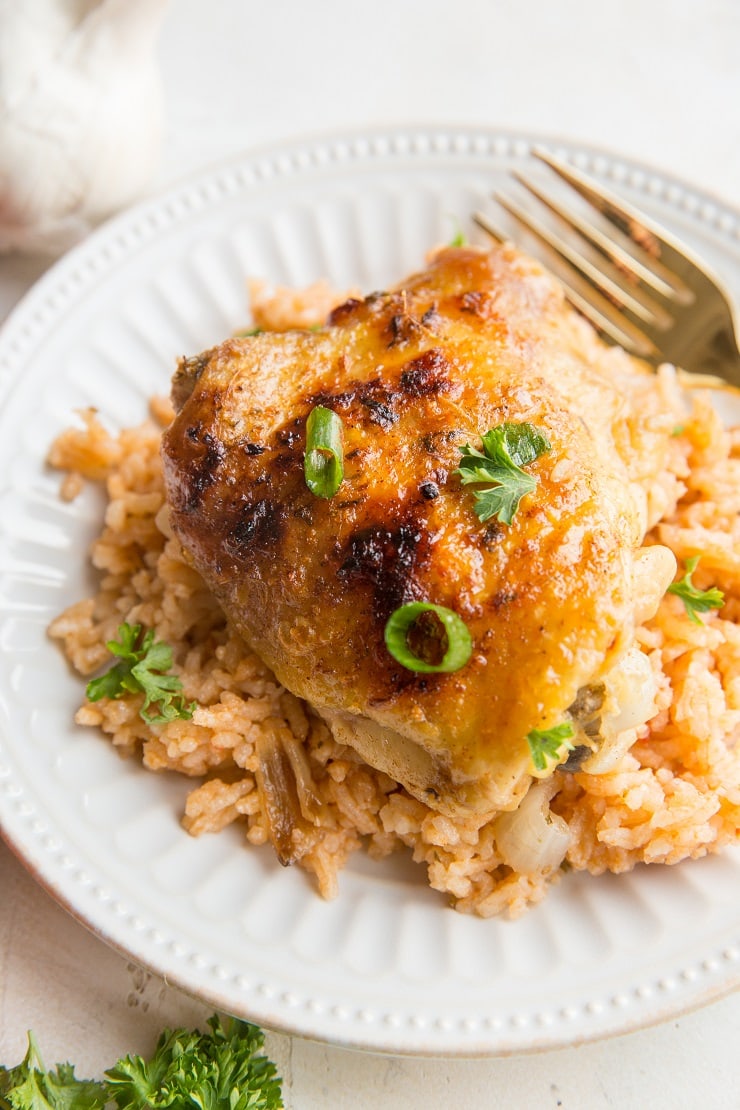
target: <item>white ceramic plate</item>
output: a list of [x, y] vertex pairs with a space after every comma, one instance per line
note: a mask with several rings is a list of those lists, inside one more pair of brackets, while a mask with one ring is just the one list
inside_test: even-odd
[[[86, 925], [130, 957], [219, 1007], [277, 1029], [342, 1044], [386, 1051], [472, 1055], [556, 1046], [634, 1029], [715, 998], [740, 982], [740, 854], [733, 852], [673, 868], [640, 869], [620, 878], [569, 875], [538, 908], [514, 923], [473, 919], [452, 913], [408, 861], [379, 865], [357, 856], [343, 874], [338, 900], [322, 903], [303, 872], [279, 868], [270, 851], [246, 848], [238, 830], [192, 840], [178, 824], [188, 783], [120, 760], [102, 737], [72, 725], [82, 686], [44, 635], [49, 618], [91, 588], [83, 557], [101, 511], [93, 490], [70, 505], [58, 500], [59, 477], [44, 470], [46, 447], [76, 409], [93, 404], [116, 427], [142, 420], [150, 393], [166, 391], [176, 356], [210, 346], [246, 322], [245, 277], [252, 275], [300, 285], [324, 275], [339, 287], [380, 288], [419, 266], [429, 246], [449, 239], [509, 169], [529, 165], [532, 138], [472, 130], [401, 130], [312, 141], [256, 153], [211, 171], [109, 223], [45, 276], [11, 317], [0, 335], [0, 639], [4, 662], [0, 682], [0, 799], [3, 835], [44, 885]], [[673, 180], [608, 155], [557, 144], [557, 150], [618, 187], [690, 241], [740, 293], [740, 216]]]

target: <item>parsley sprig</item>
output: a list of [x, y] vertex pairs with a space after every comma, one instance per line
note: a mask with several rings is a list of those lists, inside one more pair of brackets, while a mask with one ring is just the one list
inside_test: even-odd
[[537, 771], [546, 771], [551, 764], [561, 762], [564, 752], [574, 749], [571, 741], [575, 734], [572, 724], [567, 721], [546, 730], [531, 730], [527, 735], [527, 740], [533, 765]]
[[694, 623], [703, 624], [698, 613], [721, 608], [724, 603], [724, 593], [715, 586], [702, 592], [693, 584], [692, 577], [701, 557], [696, 554], [685, 561], [685, 572], [683, 577], [669, 586], [667, 592], [676, 595], [681, 598], [688, 616]]
[[219, 1017], [209, 1019], [210, 1035], [184, 1030], [165, 1030], [160, 1037], [154, 1056], [148, 1062], [137, 1056], [127, 1056], [106, 1072], [107, 1087], [120, 1110], [137, 1110], [141, 1107], [150, 1107], [154, 1110], [175, 1110], [191, 1106], [211, 1110], [275, 1110], [283, 1106], [275, 1065], [264, 1056], [257, 1054], [264, 1042], [264, 1035], [257, 1026], [234, 1019], [224, 1025]]
[[531, 424], [506, 422], [491, 429], [482, 435], [483, 452], [466, 444], [461, 449], [461, 461], [457, 471], [463, 484], [477, 483], [485, 488], [472, 490], [475, 501], [474, 510], [482, 522], [497, 517], [501, 522], [510, 525], [523, 497], [536, 488], [537, 478], [521, 469], [551, 449], [551, 445], [546, 435]]
[[103, 1081], [76, 1079], [72, 1064], [58, 1064], [56, 1070], [45, 1070], [33, 1033], [28, 1033], [29, 1047], [23, 1062], [10, 1070], [0, 1066], [0, 1110], [100, 1110], [109, 1105], [125, 1110], [279, 1110], [283, 1107], [281, 1084], [274, 1063], [260, 1052], [264, 1043], [264, 1035], [259, 1027], [236, 1019], [224, 1021], [215, 1015], [209, 1020], [210, 1034], [181, 1029], [163, 1031], [151, 1060], [137, 1056], [125, 1056], [106, 1072]]
[[[87, 683], [86, 692], [89, 701], [96, 701], [104, 697], [118, 699], [130, 693], [144, 693], [144, 701], [138, 713], [147, 724], [165, 723], [178, 719], [190, 719], [197, 703], [186, 703], [182, 693], [182, 684], [178, 676], [168, 674], [173, 662], [172, 649], [164, 642], [155, 640], [153, 630], [143, 631], [142, 625], [124, 622], [118, 629], [119, 640], [107, 641], [106, 648], [120, 660], [103, 675]], [[157, 712], [149, 712], [150, 707], [156, 707]]]
[[4, 1110], [55, 1110], [60, 1107], [66, 1110], [103, 1110], [108, 1100], [103, 1086], [97, 1081], [75, 1078], [73, 1065], [66, 1063], [58, 1064], [56, 1069], [46, 1069], [33, 1033], [29, 1031], [27, 1052], [22, 1062], [11, 1069], [0, 1066], [0, 1107]]

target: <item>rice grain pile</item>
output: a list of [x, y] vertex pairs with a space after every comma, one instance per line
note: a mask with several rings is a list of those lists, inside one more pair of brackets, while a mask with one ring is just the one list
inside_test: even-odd
[[[192, 719], [149, 725], [140, 717], [141, 695], [82, 704], [76, 722], [102, 730], [123, 755], [140, 757], [150, 771], [176, 771], [198, 780], [188, 798], [182, 824], [193, 835], [218, 831], [238, 820], [250, 844], [263, 845], [272, 838], [263, 769], [264, 752], [280, 745], [301, 816], [291, 831], [291, 857], [315, 876], [320, 893], [328, 899], [336, 894], [338, 874], [352, 852], [362, 849], [377, 859], [404, 848], [427, 869], [429, 883], [459, 910], [489, 916], [504, 912], [514, 917], [541, 899], [556, 875], [514, 873], [497, 852], [494, 821], [450, 820], [408, 795], [397, 783], [363, 763], [353, 749], [337, 744], [317, 714], [285, 690], [233, 630], [168, 529], [159, 452], [161, 430], [173, 416], [168, 401], [153, 400], [150, 419], [140, 427], [111, 435], [93, 412], [82, 413], [82, 426], [64, 431], [50, 450], [50, 464], [66, 472], [61, 495], [75, 497], [85, 479], [104, 484], [107, 496], [104, 526], [90, 553], [100, 578], [97, 594], [70, 606], [49, 628], [77, 672], [88, 677], [112, 662], [105, 642], [115, 639], [121, 622], [143, 625], [171, 647], [186, 700], [197, 702]], [[740, 429], [726, 430], [705, 395], [694, 394], [692, 411], [676, 434], [660, 493], [668, 507], [651, 537], [674, 550], [680, 566], [695, 553], [702, 558], [693, 580], [702, 589], [714, 584], [724, 591], [724, 607], [691, 622], [679, 597], [666, 594], [655, 617], [639, 630], [638, 641], [650, 660], [658, 683], [657, 715], [634, 733], [633, 744], [615, 766], [599, 774], [557, 772], [552, 810], [566, 820], [571, 836], [565, 868], [621, 872], [639, 863], [674, 863], [736, 842], [740, 828], [740, 502]], [[301, 309], [301, 325], [314, 322], [294, 301], [285, 316], [276, 309], [281, 291], [256, 301], [269, 325], [280, 327]]]

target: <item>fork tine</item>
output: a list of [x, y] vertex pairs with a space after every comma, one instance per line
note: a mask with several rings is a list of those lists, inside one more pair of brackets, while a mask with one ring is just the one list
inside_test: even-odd
[[[655, 358], [659, 351], [645, 333], [620, 314], [607, 299], [595, 289], [591, 290], [588, 299], [559, 274], [559, 281], [569, 302], [600, 331], [616, 343], [638, 357], [647, 358]], [[481, 212], [474, 212], [472, 219], [485, 232], [501, 243], [510, 239]]]
[[620, 319], [610, 314], [608, 302], [604, 302], [605, 311], [600, 311], [593, 299], [588, 300], [568, 283], [560, 279], [568, 300], [599, 331], [610, 338], [620, 347], [641, 358], [655, 358], [658, 354], [658, 350], [649, 338], [638, 328], [630, 324], [624, 318]]
[[520, 184], [559, 218], [575, 230], [585, 239], [591, 243], [621, 271], [628, 273], [667, 299], [677, 299], [674, 285], [663, 279], [654, 269], [643, 264], [635, 255], [628, 251], [593, 224], [588, 222], [574, 209], [559, 202], [517, 171], [513, 171], [513, 175]]
[[618, 197], [607, 188], [542, 148], [538, 147], [532, 150], [532, 154], [572, 187], [593, 207], [611, 221], [649, 260], [649, 266], [673, 291], [673, 297], [683, 304], [692, 303], [695, 299], [692, 291], [678, 275], [659, 260], [662, 253], [673, 255], [682, 253], [662, 229], [623, 199]]
[[597, 289], [621, 308], [630, 312], [647, 325], [663, 330], [671, 325], [672, 319], [669, 314], [652, 301], [638, 299], [632, 294], [572, 246], [564, 239], [511, 199], [499, 193], [495, 193], [494, 197], [501, 206], [545, 244], [555, 251], [571, 266], [580, 273]]
[[507, 235], [485, 215], [478, 211], [473, 213], [472, 217], [473, 221], [485, 232], [499, 243], [504, 245], [511, 237]]

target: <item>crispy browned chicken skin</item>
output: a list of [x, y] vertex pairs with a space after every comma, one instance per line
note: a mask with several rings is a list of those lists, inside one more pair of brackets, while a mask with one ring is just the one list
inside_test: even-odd
[[[594, 743], [606, 677], [632, 644], [635, 623], [650, 615], [674, 573], [674, 558], [662, 547], [639, 549], [651, 514], [646, 490], [661, 465], [671, 429], [653, 377], [619, 351], [610, 353], [565, 305], [557, 288], [534, 264], [509, 251], [444, 250], [399, 289], [340, 305], [324, 329], [233, 339], [180, 365], [172, 389], [179, 415], [164, 435], [163, 454], [171, 523], [190, 558], [241, 633], [287, 688], [311, 703], [341, 740], [444, 813], [514, 808], [532, 778], [528, 733], [572, 720], [580, 742]], [[529, 422], [547, 434], [552, 448], [527, 467], [538, 486], [524, 497], [511, 525], [478, 519], [470, 489], [455, 473], [464, 443], [480, 447], [480, 434], [505, 422]], [[411, 600], [428, 600], [455, 610], [473, 635], [473, 652], [466, 666], [451, 674], [418, 674], [397, 663], [384, 644], [385, 623], [396, 608]], [[307, 488], [303, 469], [307, 416], [317, 404], [335, 410], [344, 424], [345, 479], [333, 498], [317, 498]]]

